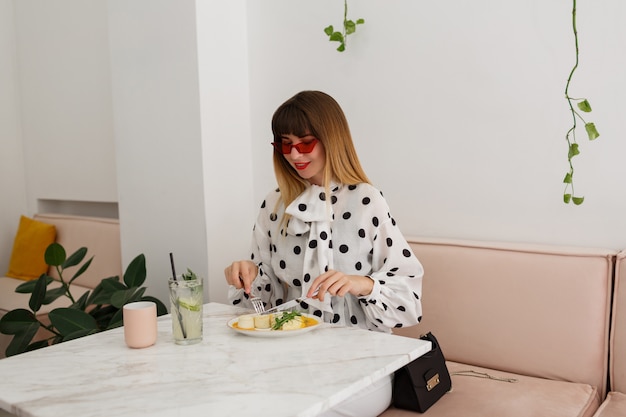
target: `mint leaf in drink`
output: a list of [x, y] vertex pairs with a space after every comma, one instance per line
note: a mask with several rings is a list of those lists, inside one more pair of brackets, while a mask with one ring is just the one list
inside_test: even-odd
[[186, 273], [183, 273], [182, 275], [182, 279], [186, 281], [193, 280], [197, 280], [197, 277], [195, 273], [188, 268]]

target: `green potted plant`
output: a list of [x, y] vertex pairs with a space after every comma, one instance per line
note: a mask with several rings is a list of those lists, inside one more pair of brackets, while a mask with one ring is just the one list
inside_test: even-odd
[[[53, 242], [45, 251], [45, 263], [56, 269], [59, 279], [43, 274], [36, 280], [24, 282], [14, 290], [19, 293], [30, 293], [29, 306], [30, 310], [21, 308], [10, 311], [0, 319], [0, 333], [14, 336], [6, 350], [6, 355], [10, 356], [54, 344], [96, 333], [123, 325], [122, 308], [126, 303], [137, 301], [152, 301], [156, 303], [158, 316], [167, 314], [167, 308], [161, 301], [154, 297], [144, 295], [146, 288], [142, 287], [146, 277], [145, 255], [141, 254], [134, 258], [128, 266], [121, 282], [118, 276], [105, 278], [92, 290], [75, 299], [69, 290], [71, 284], [87, 270], [92, 261], [93, 257], [82, 263], [87, 254], [87, 248], [82, 247], [68, 257], [63, 246]], [[71, 300], [70, 307], [56, 308], [48, 313], [50, 325], [37, 319], [37, 312], [44, 306], [64, 296]], [[32, 341], [42, 327], [52, 335], [42, 340]], [[69, 280], [64, 277], [66, 269], [80, 266]], [[54, 281], [62, 283], [59, 288], [47, 288]]]

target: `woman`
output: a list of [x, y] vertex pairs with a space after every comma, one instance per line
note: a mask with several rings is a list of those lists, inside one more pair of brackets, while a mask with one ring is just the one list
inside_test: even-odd
[[[300, 303], [300, 311], [321, 317], [325, 322], [386, 332], [397, 327], [416, 325], [421, 317], [421, 286], [423, 269], [398, 228], [381, 193], [371, 185], [359, 162], [344, 113], [336, 101], [327, 94], [316, 91], [303, 91], [288, 100], [277, 109], [272, 118], [274, 169], [279, 188], [268, 194], [263, 202], [254, 228], [251, 258], [233, 263], [225, 269], [226, 280], [230, 284], [229, 299], [235, 305], [250, 307], [249, 296], [260, 296], [267, 309], [296, 298], [308, 298]], [[389, 378], [379, 385], [380, 399], [370, 393], [366, 397], [378, 404], [356, 412], [350, 405], [347, 415], [377, 415], [389, 405], [391, 386]], [[366, 405], [361, 399], [356, 405]]]

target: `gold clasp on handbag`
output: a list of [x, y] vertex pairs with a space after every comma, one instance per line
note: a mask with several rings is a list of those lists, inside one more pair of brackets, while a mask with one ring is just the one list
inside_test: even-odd
[[438, 373], [436, 374], [428, 380], [426, 385], [427, 391], [431, 391], [434, 387], [438, 385], [440, 381], [439, 375]]

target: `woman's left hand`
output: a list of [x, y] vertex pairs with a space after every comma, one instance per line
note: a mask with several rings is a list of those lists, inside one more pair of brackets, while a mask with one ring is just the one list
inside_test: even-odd
[[365, 296], [370, 294], [373, 288], [374, 283], [372, 279], [365, 276], [351, 275], [347, 275], [339, 271], [329, 270], [315, 279], [312, 283], [307, 295], [309, 297], [324, 301], [325, 294], [328, 293], [333, 296], [344, 296], [348, 293], [358, 296]]

